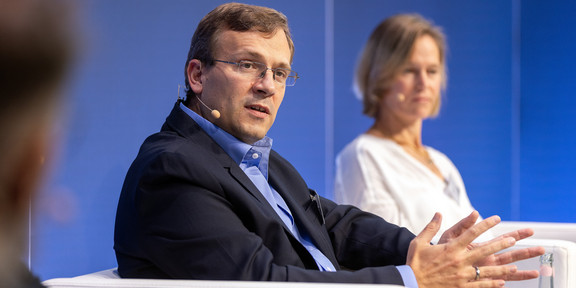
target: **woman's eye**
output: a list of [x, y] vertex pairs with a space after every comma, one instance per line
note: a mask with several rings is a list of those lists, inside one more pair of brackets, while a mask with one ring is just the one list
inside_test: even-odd
[[406, 69], [404, 70], [404, 74], [415, 74], [416, 72], [416, 70], [411, 68]]

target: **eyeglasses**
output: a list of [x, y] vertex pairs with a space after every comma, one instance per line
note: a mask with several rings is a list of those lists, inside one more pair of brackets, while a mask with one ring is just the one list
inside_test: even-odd
[[288, 69], [282, 68], [269, 68], [263, 63], [256, 62], [244, 60], [237, 62], [226, 61], [213, 59], [212, 61], [235, 65], [237, 66], [237, 71], [241, 74], [256, 78], [263, 78], [268, 69], [273, 72], [273, 78], [276, 83], [287, 86], [294, 86], [296, 81], [299, 77], [297, 72]]

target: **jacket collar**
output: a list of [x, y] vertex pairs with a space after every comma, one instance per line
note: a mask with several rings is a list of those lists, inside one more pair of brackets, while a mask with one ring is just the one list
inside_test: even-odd
[[269, 206], [267, 201], [257, 188], [248, 177], [231, 157], [185, 112], [179, 107], [180, 101], [177, 101], [171, 112], [167, 118], [165, 123], [162, 128], [162, 131], [172, 131], [189, 140], [200, 145], [202, 147], [206, 147], [215, 158], [228, 173], [254, 197], [265, 206], [270, 209], [270, 213], [275, 214], [275, 211]]
[[[270, 156], [269, 169], [270, 183], [283, 198], [291, 210], [298, 226], [307, 230], [312, 240], [317, 246], [332, 262], [337, 267], [338, 263], [334, 254], [330, 240], [327, 234], [322, 232], [317, 225], [313, 225], [311, 221], [302, 221], [302, 219], [306, 219], [310, 220], [310, 215], [306, 215], [305, 208], [316, 203], [310, 203], [311, 199], [307, 196], [300, 199], [295, 198], [290, 191], [299, 191], [304, 189], [309, 193], [311, 193], [306, 184], [299, 175], [297, 171], [287, 161], [272, 150]], [[180, 101], [178, 101], [167, 118], [165, 123], [162, 128], [163, 131], [173, 131], [183, 137], [210, 149], [210, 151], [225, 170], [269, 211], [268, 215], [276, 215], [279, 221], [284, 227], [286, 233], [291, 234], [280, 218], [268, 203], [264, 197], [244, 172], [240, 168], [236, 162], [187, 114], [179, 106]], [[291, 171], [281, 171], [278, 167], [289, 167]], [[293, 179], [295, 174], [298, 179]], [[316, 209], [314, 206], [309, 209]], [[283, 166], [281, 162], [285, 162]]]

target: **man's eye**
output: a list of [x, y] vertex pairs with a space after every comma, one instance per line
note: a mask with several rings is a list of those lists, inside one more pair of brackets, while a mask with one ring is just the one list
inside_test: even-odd
[[255, 71], [260, 70], [260, 69], [256, 63], [248, 61], [243, 61], [239, 63], [240, 67], [240, 69], [248, 71]]
[[245, 70], [252, 70], [256, 69], [256, 65], [254, 63], [250, 62], [241, 62], [239, 63], [240, 67], [241, 68]]
[[281, 70], [280, 69], [275, 71], [275, 77], [278, 78], [282, 78], [282, 79], [287, 77], [288, 73], [287, 71]]

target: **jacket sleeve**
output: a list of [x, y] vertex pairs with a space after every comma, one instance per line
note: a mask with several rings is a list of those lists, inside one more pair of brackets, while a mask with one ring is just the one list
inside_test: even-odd
[[387, 222], [380, 217], [371, 213], [363, 211], [353, 206], [347, 205], [339, 205], [327, 199], [322, 198], [322, 203], [326, 221], [326, 225], [339, 262], [342, 266], [352, 270], [360, 269], [364, 267], [371, 267], [391, 265], [405, 265], [410, 241], [416, 236], [406, 229]]
[[[192, 279], [231, 280], [331, 282], [402, 284], [401, 276], [395, 266], [370, 267], [361, 264], [392, 264], [402, 262], [401, 254], [408, 250], [399, 244], [405, 238], [402, 231], [378, 218], [350, 207], [337, 206], [331, 201], [321, 200], [327, 209], [326, 220], [338, 254], [344, 264], [356, 271], [323, 272], [302, 267], [300, 257], [287, 245], [272, 251], [274, 243], [287, 243], [286, 235], [276, 231], [282, 231], [281, 222], [266, 217], [276, 217], [254, 203], [255, 199], [238, 192], [238, 183], [222, 181], [223, 168], [205, 161], [195, 162], [203, 163], [201, 168], [183, 159], [183, 155], [178, 153], [163, 153], [147, 164], [135, 170], [123, 190], [118, 212], [115, 247], [117, 251], [120, 275], [124, 277]], [[393, 240], [388, 244], [377, 244], [377, 239], [366, 241], [365, 236], [372, 237], [371, 232], [361, 227], [371, 223], [379, 224], [373, 229], [385, 228], [395, 233], [389, 237], [380, 236], [381, 240]], [[375, 261], [376, 257], [366, 257], [357, 240], [366, 242], [381, 250], [377, 255], [386, 256], [393, 255], [395, 259]], [[125, 214], [132, 214], [133, 219], [126, 222]], [[281, 258], [283, 263], [278, 263], [277, 258]], [[363, 260], [352, 260], [360, 256]], [[275, 232], [265, 234], [265, 230]], [[381, 230], [378, 234], [388, 234]]]

